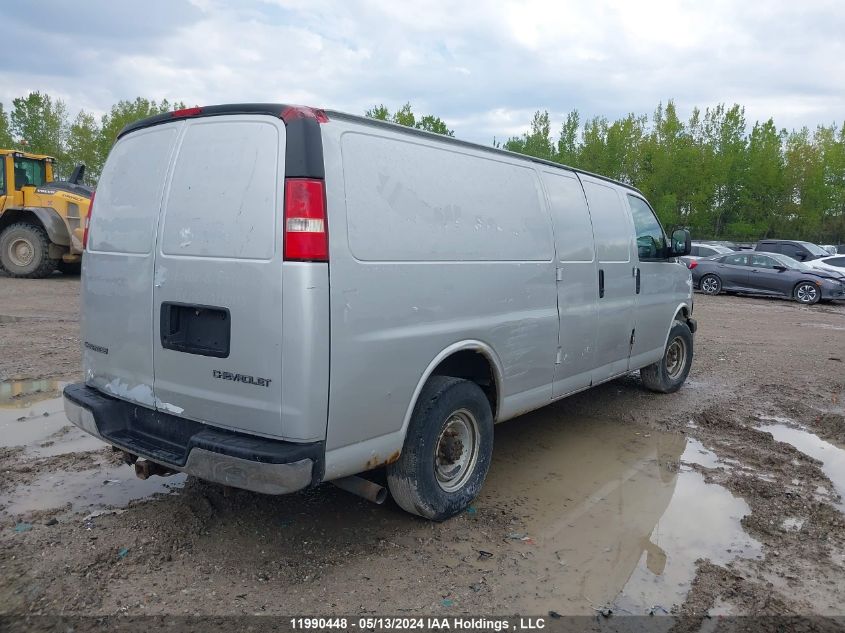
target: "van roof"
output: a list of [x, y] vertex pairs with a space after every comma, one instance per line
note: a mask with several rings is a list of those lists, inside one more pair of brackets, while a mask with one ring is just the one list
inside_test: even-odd
[[387, 128], [400, 133], [419, 136], [447, 143], [537, 163], [586, 175], [609, 182], [644, 196], [640, 190], [629, 184], [598, 174], [559, 163], [499, 148], [484, 145], [364, 116], [351, 114], [333, 110], [325, 110], [307, 107], [275, 103], [240, 103], [196, 107], [173, 111], [138, 120], [125, 126], [118, 135], [118, 139], [133, 131], [179, 119], [238, 114], [264, 114], [283, 118], [282, 114], [290, 109], [297, 113], [297, 117], [319, 119], [320, 114], [338, 119], [352, 121], [370, 126]]

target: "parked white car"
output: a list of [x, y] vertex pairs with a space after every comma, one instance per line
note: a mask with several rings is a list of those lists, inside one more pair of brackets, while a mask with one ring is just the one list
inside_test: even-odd
[[806, 262], [804, 262], [814, 268], [832, 272], [845, 273], [845, 254], [828, 257], [824, 257], [819, 259]]

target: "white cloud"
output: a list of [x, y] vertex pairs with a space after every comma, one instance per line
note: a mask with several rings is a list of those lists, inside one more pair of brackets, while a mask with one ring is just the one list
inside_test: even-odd
[[[601, 115], [613, 118], [629, 112], [650, 113], [659, 101], [674, 98], [682, 113], [719, 102], [745, 104], [749, 120], [772, 118], [782, 128], [831, 122], [845, 117], [845, 75], [843, 71], [845, 19], [835, 2], [807, 0], [800, 3], [783, 0], [755, 6], [736, 0], [627, 2], [623, 0], [598, 0], [594, 2], [486, 1], [467, 3], [440, 0], [400, 3], [377, 0], [330, 2], [326, 0], [258, 0], [226, 3], [221, 0], [193, 0], [178, 7], [175, 0], [139, 16], [136, 8], [104, 1], [76, 6], [74, 15], [46, 23], [35, 6], [5, 11], [13, 34], [22, 41], [0, 60], [0, 100], [9, 106], [12, 98], [39, 89], [64, 98], [72, 112], [81, 107], [99, 113], [119, 99], [140, 95], [199, 104], [247, 101], [278, 101], [310, 104], [361, 113], [378, 102], [394, 108], [409, 100], [417, 112], [438, 114], [455, 128], [458, 136], [484, 142], [521, 132], [536, 109], [549, 109], [554, 115], [577, 107], [585, 117]], [[40, 56], [27, 55], [25, 42], [41, 41]], [[69, 11], [59, 1], [52, 15]]]

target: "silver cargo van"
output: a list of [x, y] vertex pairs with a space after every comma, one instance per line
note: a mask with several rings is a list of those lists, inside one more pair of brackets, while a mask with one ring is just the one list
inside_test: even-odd
[[491, 458], [495, 424], [637, 369], [647, 389], [672, 393], [685, 381], [693, 356], [692, 288], [689, 271], [677, 258], [690, 252], [689, 232], [679, 229], [669, 240], [643, 195], [627, 185], [552, 163], [343, 113], [272, 104], [243, 104], [186, 109], [143, 120], [124, 128], [104, 167], [90, 217], [83, 263], [82, 325], [84, 381], [64, 389], [66, 412], [74, 423], [122, 451], [142, 476], [180, 471], [223, 484], [271, 494], [289, 493], [330, 480], [381, 500], [385, 491], [354, 476], [386, 465], [389, 490], [402, 509], [438, 521], [463, 510], [481, 489]]

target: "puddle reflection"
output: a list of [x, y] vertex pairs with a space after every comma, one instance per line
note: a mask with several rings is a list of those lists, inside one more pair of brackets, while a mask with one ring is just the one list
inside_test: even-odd
[[802, 453], [822, 462], [821, 470], [831, 481], [840, 498], [834, 505], [845, 514], [845, 450], [805, 430], [779, 423], [757, 427], [761, 431], [770, 433], [776, 441], [783, 442], [791, 445]]
[[739, 520], [750, 511], [746, 503], [718, 485], [705, 483], [703, 476], [681, 462], [696, 462], [711, 468], [716, 466], [716, 455], [682, 435], [642, 429], [617, 420], [575, 419], [545, 410], [497, 428], [496, 453], [482, 500], [492, 505], [511, 499], [525, 519], [525, 530], [536, 544], [533, 555], [538, 580], [533, 582], [534, 601], [524, 607], [547, 610], [550, 603], [565, 606], [589, 603], [596, 607], [611, 603], [640, 615], [658, 603], [667, 609], [682, 602], [694, 576], [696, 559], [705, 557], [717, 563], [758, 555], [762, 546], [743, 531]]

